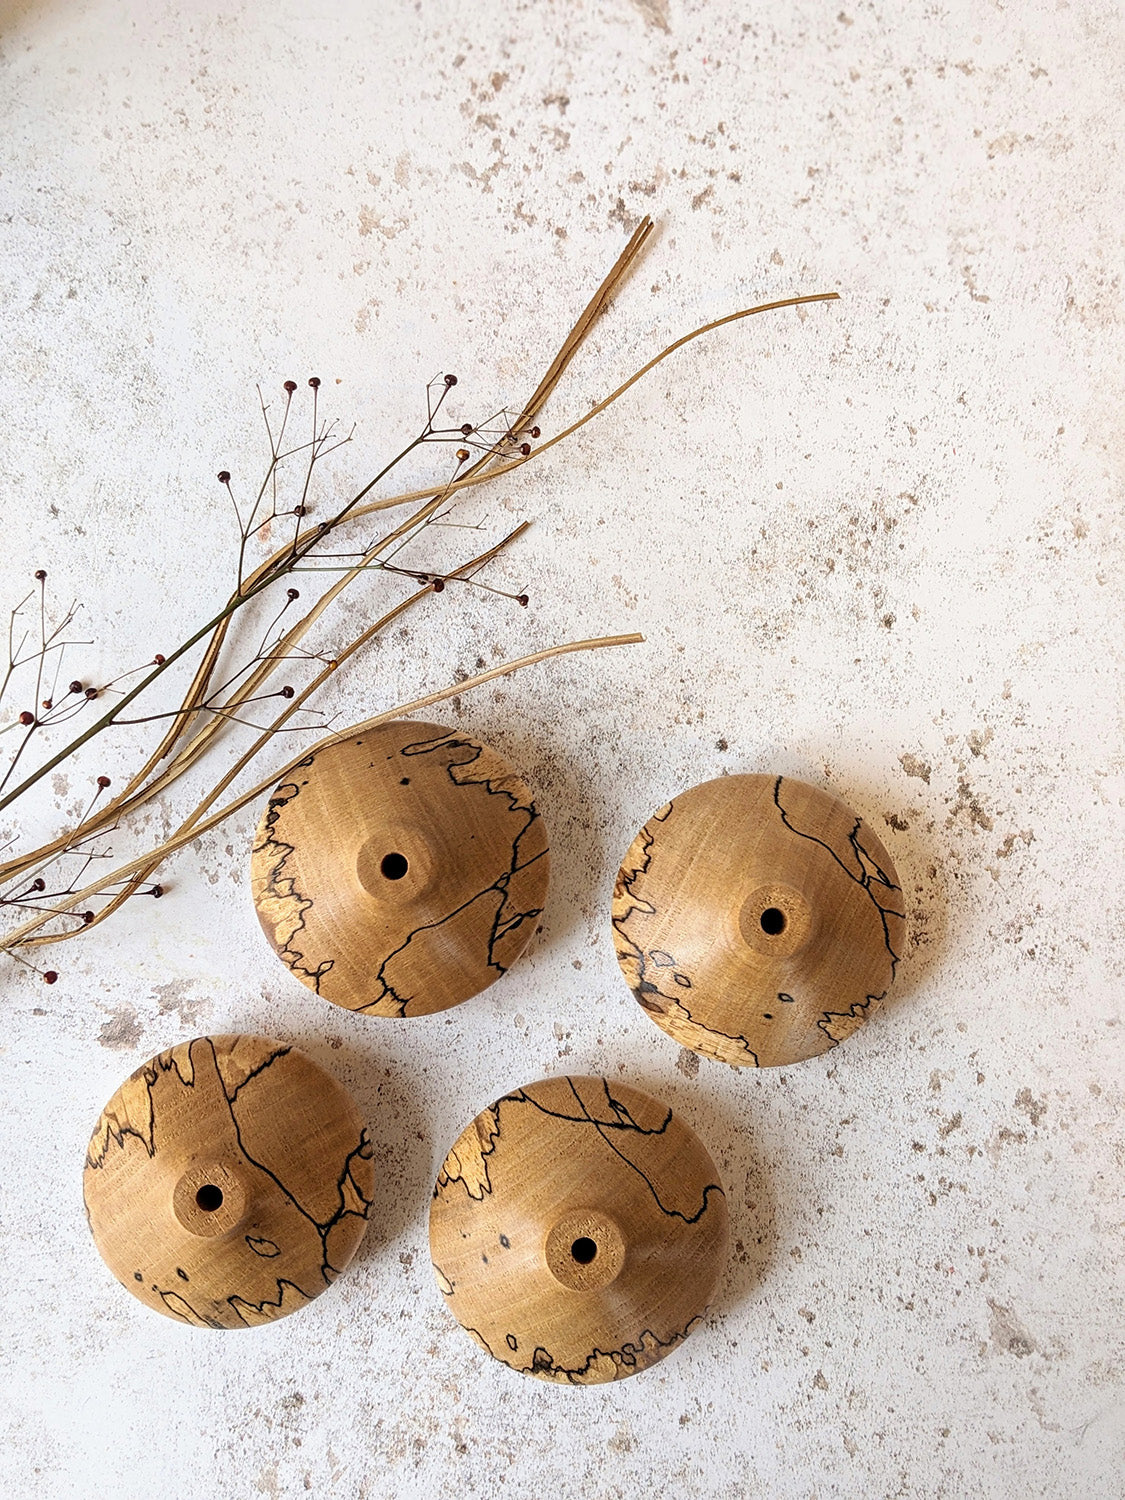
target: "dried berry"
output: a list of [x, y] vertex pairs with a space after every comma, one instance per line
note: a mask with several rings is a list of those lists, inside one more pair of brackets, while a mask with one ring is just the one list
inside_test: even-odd
[[433, 580], [432, 587], [434, 592], [440, 592], [444, 591], [445, 585], [445, 579], [438, 577]]
[[19, 716], [19, 721], [21, 725], [27, 726], [31, 726], [35, 724], [35, 715], [29, 711], [22, 711]]
[[83, 686], [82, 682], [76, 680], [69, 683], [69, 693], [79, 693], [83, 691]]
[[154, 664], [159, 665], [163, 665], [166, 659], [163, 654], [157, 653], [154, 657]]
[[315, 390], [319, 388], [321, 384], [321, 381], [319, 377], [311, 377], [308, 381], [308, 385]]
[[460, 430], [464, 436], [469, 436], [473, 430], [472, 425], [467, 423], [462, 425]]
[[89, 700], [96, 699], [99, 695], [99, 690], [94, 687], [85, 688], [85, 697]]
[[217, 477], [219, 482], [223, 484], [229, 484], [231, 476], [229, 471], [223, 470], [218, 473]]
[[456, 451], [456, 456], [459, 462], [465, 462], [470, 456], [470, 451], [466, 449], [460, 449]]
[[45, 890], [45, 880], [41, 877], [37, 877], [32, 883], [31, 890], [39, 892]]
[[532, 450], [530, 444], [526, 442], [520, 445], [520, 452], [524, 457], [529, 456]]
[[299, 591], [295, 588], [289, 588], [287, 591], [287, 596], [289, 600], [295, 600], [299, 598]]
[[287, 699], [293, 698], [295, 690], [292, 686], [286, 684], [280, 691], [280, 696]]
[[100, 788], [104, 789], [109, 787], [111, 783], [110, 778], [104, 774], [97, 777], [97, 784]]
[[89, 909], [82, 914], [82, 919], [85, 924], [89, 924], [93, 922], [95, 913]]
[[444, 383], [448, 389], [457, 384], [457, 377], [453, 374], [447, 374], [444, 378]]
[[284, 381], [284, 390], [291, 395], [297, 390], [296, 382], [291, 380]]
[[517, 597], [517, 601], [522, 607], [527, 607], [529, 603], [529, 596], [526, 594], [521, 594]]
[[154, 884], [151, 890], [151, 895], [155, 898], [160, 898], [164, 893], [164, 888], [158, 884]]
[[537, 426], [533, 426], [530, 431], [530, 434], [533, 439], [539, 438], [541, 434], [541, 429]]
[[41, 582], [45, 580], [47, 575], [45, 569], [37, 569], [34, 575], [36, 580]]
[[45, 710], [50, 710], [53, 706], [53, 700], [49, 699], [42, 700], [41, 706]]
[[49, 970], [43, 973], [44, 982], [48, 984], [54, 984], [59, 977], [57, 972], [53, 970]]

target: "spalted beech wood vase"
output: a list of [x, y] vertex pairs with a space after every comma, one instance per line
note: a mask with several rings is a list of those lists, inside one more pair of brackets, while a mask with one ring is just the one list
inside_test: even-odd
[[533, 935], [547, 895], [549, 857], [545, 829], [526, 784], [498, 754], [465, 733], [426, 723], [396, 720], [311, 754], [272, 795], [257, 832], [251, 863], [252, 890], [260, 921], [275, 950], [294, 975], [320, 995], [350, 1010], [385, 1016], [417, 1016], [449, 1008], [480, 992], [506, 971]]
[[372, 1152], [365, 1123], [346, 1089], [293, 1047], [258, 1036], [221, 1035], [197, 1038], [156, 1056], [133, 1074], [106, 1104], [88, 1148], [83, 1185], [88, 1218], [97, 1248], [116, 1278], [146, 1305], [185, 1323], [210, 1328], [252, 1327], [287, 1315], [324, 1291], [349, 1262], [363, 1234], [373, 1192]]
[[597, 1077], [556, 1077], [535, 1083], [502, 1097], [473, 1121], [453, 1145], [437, 1180], [430, 1212], [430, 1246], [437, 1281], [453, 1314], [488, 1352], [517, 1371], [560, 1383], [591, 1384], [614, 1380], [642, 1371], [678, 1346], [704, 1314], [726, 1262], [728, 1238], [727, 1202], [713, 1162], [695, 1134], [663, 1104], [632, 1087]]
[[890, 988], [902, 949], [905, 926], [901, 892], [890, 856], [874, 833], [841, 799], [801, 781], [774, 775], [731, 775], [689, 789], [655, 813], [637, 835], [623, 861], [616, 883], [612, 921], [618, 962], [641, 1007], [674, 1039], [697, 1053], [740, 1066], [785, 1066], [822, 1053], [852, 1035]]

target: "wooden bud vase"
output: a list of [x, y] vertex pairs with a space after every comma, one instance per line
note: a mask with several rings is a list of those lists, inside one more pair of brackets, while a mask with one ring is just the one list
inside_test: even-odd
[[890, 856], [872, 830], [837, 797], [802, 782], [778, 776], [734, 774], [693, 787], [659, 810], [638, 833], [623, 861], [616, 883], [612, 921], [618, 962], [640, 1005], [675, 1041], [705, 1056], [740, 1066], [785, 1066], [824, 1052], [852, 1034], [887, 992], [895, 975], [905, 930], [902, 895]]
[[430, 1214], [430, 1245], [437, 1281], [453, 1314], [488, 1352], [517, 1371], [560, 1383], [593, 1384], [624, 1378], [652, 1365], [677, 1347], [703, 1315], [727, 1261], [728, 1207], [715, 1167], [696, 1135], [663, 1104], [634, 1088], [596, 1077], [555, 1077], [505, 1095], [471, 1123], [451, 1148], [436, 1184]]
[[83, 1186], [89, 1224], [98, 1250], [117, 1279], [146, 1305], [194, 1327], [233, 1328], [259, 1325], [289, 1314], [323, 1292], [346, 1266], [361, 1240], [373, 1194], [374, 1171], [366, 1124], [345, 1088], [297, 1049], [259, 1036], [221, 1035], [196, 1039], [159, 1054], [130, 1076], [104, 1108], [88, 1148]]
[[275, 950], [294, 975], [325, 998], [347, 1009], [383, 1016], [419, 1016], [454, 1006], [484, 989], [508, 969], [532, 937], [547, 894], [549, 859], [545, 829], [526, 784], [499, 755], [468, 734], [425, 723], [397, 720], [314, 753], [272, 795], [257, 832], [251, 863], [252, 890], [260, 921]]

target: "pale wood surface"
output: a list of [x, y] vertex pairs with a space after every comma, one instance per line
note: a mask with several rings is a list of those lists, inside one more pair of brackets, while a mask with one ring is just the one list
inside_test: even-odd
[[533, 935], [545, 900], [550, 868], [546, 832], [527, 786], [502, 757], [469, 734], [422, 722], [396, 720], [315, 753], [275, 790], [260, 823], [250, 861], [253, 896], [264, 931], [291, 972], [323, 997], [351, 1010], [386, 1016], [416, 1016], [446, 1009], [480, 992], [508, 969]]
[[325, 1290], [349, 1262], [363, 1234], [375, 1184], [372, 1151], [365, 1123], [346, 1089], [299, 1050], [261, 1036], [222, 1035], [196, 1038], [150, 1059], [117, 1090], [101, 1114], [88, 1149], [82, 1185], [95, 1246], [117, 1279], [146, 1305], [187, 1324], [213, 1328], [251, 1327], [291, 1313]]
[[614, 892], [613, 929], [618, 962], [641, 1007], [677, 1041], [700, 1054], [740, 1066], [772, 1066], [793, 1063], [822, 1053], [853, 1034], [891, 987], [903, 947], [905, 925], [901, 892], [891, 858], [873, 831], [839, 797], [789, 777], [735, 774], [691, 788], [657, 811], [636, 836], [622, 864]]
[[673, 1111], [640, 1090], [599, 1077], [563, 1076], [539, 1081], [504, 1096], [475, 1118], [453, 1145], [437, 1180], [430, 1212], [430, 1244], [435, 1273], [450, 1309], [482, 1346], [513, 1369], [559, 1383], [590, 1384], [618, 1379], [645, 1369], [677, 1347], [703, 1315], [725, 1265], [728, 1239], [727, 1201], [715, 1167], [701, 1141]]

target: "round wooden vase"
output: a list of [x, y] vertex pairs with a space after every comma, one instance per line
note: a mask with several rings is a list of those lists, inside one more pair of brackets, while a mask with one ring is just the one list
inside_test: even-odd
[[715, 1167], [697, 1136], [663, 1104], [634, 1088], [597, 1077], [555, 1077], [505, 1095], [471, 1122], [451, 1149], [436, 1183], [430, 1214], [430, 1243], [436, 1278], [453, 1314], [488, 1352], [517, 1371], [560, 1383], [591, 1384], [615, 1380], [645, 1369], [677, 1347], [703, 1315], [727, 1260], [728, 1206]]
[[365, 1123], [347, 1091], [310, 1059], [292, 1047], [259, 1036], [223, 1035], [197, 1038], [158, 1055], [132, 1074], [106, 1105], [88, 1147], [83, 1185], [88, 1218], [97, 1249], [117, 1279], [147, 1306], [194, 1327], [231, 1328], [260, 1325], [291, 1313], [324, 1291], [349, 1262], [363, 1234], [373, 1192], [372, 1152]]
[[274, 948], [293, 974], [323, 997], [350, 1010], [384, 1016], [419, 1016], [457, 1005], [485, 988], [511, 967], [533, 934], [547, 894], [549, 862], [546, 832], [526, 784], [498, 754], [467, 734], [426, 723], [397, 720], [310, 755], [271, 798], [258, 828], [250, 868], [258, 916]]
[[623, 861], [615, 887], [612, 922], [618, 962], [640, 1005], [683, 1047], [738, 1066], [788, 1065], [824, 1052], [852, 1034], [885, 995], [895, 975], [905, 930], [902, 895], [891, 859], [874, 832], [839, 798], [803, 782], [774, 775], [731, 775], [689, 789], [655, 813], [637, 835]]

